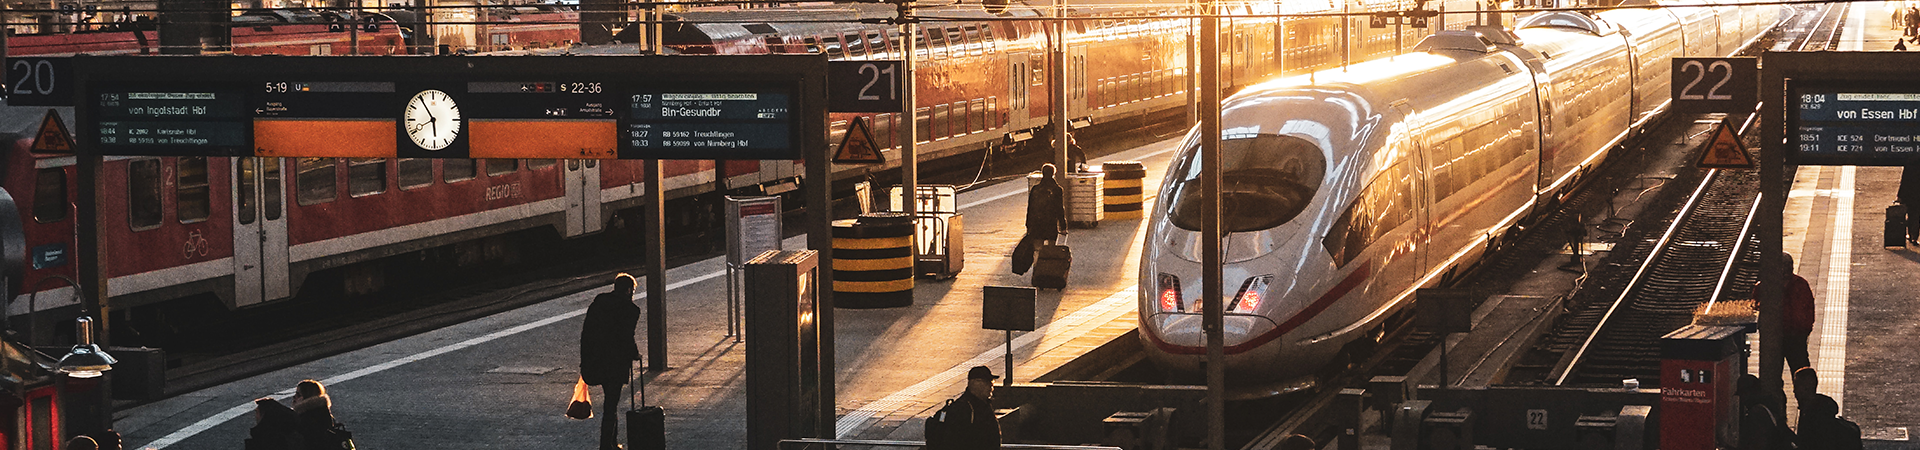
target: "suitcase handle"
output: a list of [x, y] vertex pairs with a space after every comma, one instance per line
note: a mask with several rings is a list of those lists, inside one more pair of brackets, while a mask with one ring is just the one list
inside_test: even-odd
[[641, 402], [645, 399], [644, 386], [639, 375], [644, 374], [644, 370], [637, 371], [633, 369], [630, 362], [630, 378], [633, 384], [633, 389], [630, 389], [630, 402], [632, 409], [637, 410], [643, 406]]

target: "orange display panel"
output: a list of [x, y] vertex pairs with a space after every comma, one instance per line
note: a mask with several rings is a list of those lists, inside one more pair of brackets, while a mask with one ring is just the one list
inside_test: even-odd
[[264, 157], [371, 157], [390, 158], [396, 156], [397, 129], [394, 120], [314, 119], [255, 119], [253, 123], [255, 156]]
[[476, 119], [467, 123], [471, 128], [469, 139], [469, 157], [474, 158], [573, 159], [613, 159], [617, 157], [617, 122], [612, 120], [492, 120]]

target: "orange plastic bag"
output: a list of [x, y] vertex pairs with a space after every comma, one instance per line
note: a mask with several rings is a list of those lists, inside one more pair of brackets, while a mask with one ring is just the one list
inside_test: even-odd
[[571, 401], [566, 410], [566, 416], [572, 419], [581, 420], [589, 419], [593, 417], [593, 407], [588, 394], [588, 386], [581, 378], [575, 385], [573, 395]]

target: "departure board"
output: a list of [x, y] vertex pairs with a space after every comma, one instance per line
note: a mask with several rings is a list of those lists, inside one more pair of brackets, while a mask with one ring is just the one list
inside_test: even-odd
[[251, 132], [246, 121], [250, 115], [244, 107], [244, 96], [238, 87], [207, 84], [116, 83], [97, 86], [91, 92], [92, 105], [97, 122], [92, 130], [95, 143], [103, 154], [225, 156], [244, 155], [249, 152]]
[[824, 151], [827, 121], [823, 56], [696, 57], [692, 58], [628, 57], [588, 58], [552, 57], [448, 58], [203, 57], [188, 58], [74, 57], [76, 137], [82, 154], [150, 156], [239, 156], [324, 158], [659, 159], [722, 160], [796, 160], [805, 158], [802, 148]]
[[1802, 164], [1872, 165], [1901, 165], [1920, 156], [1920, 89], [1877, 89], [1871, 84], [1852, 83], [1844, 87], [1818, 86], [1799, 86], [1794, 89], [1791, 118], [1795, 119], [1789, 131], [1790, 148], [1797, 152], [1795, 161]]
[[793, 144], [791, 95], [784, 89], [763, 88], [750, 90], [732, 89], [700, 90], [658, 89], [638, 89], [629, 95], [626, 103], [628, 115], [621, 129], [621, 158], [641, 158], [642, 153], [651, 159], [726, 159], [793, 160], [802, 156]]

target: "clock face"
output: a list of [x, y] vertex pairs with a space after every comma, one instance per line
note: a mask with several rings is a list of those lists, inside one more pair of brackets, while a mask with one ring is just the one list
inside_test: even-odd
[[403, 124], [407, 135], [414, 144], [426, 150], [441, 150], [452, 144], [461, 132], [462, 120], [459, 108], [452, 98], [440, 90], [425, 90], [416, 94], [407, 102], [403, 116]]

